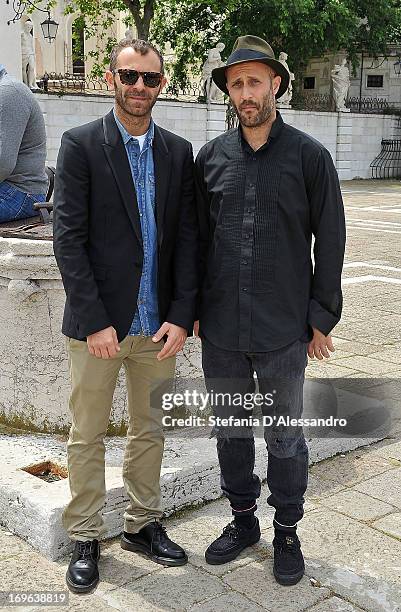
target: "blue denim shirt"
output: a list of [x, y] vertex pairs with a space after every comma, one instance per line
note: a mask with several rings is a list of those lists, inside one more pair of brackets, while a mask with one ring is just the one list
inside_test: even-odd
[[141, 151], [138, 140], [130, 135], [118, 119], [114, 111], [114, 117], [121, 134], [126, 150], [136, 191], [138, 205], [140, 217], [144, 255], [142, 272], [136, 310], [128, 335], [137, 336], [137, 335], [152, 336], [160, 328], [157, 293], [157, 230], [155, 216], [155, 186], [153, 152], [154, 124], [152, 119]]

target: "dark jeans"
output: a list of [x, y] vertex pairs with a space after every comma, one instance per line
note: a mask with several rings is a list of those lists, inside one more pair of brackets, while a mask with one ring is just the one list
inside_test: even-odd
[[[208, 392], [238, 394], [242, 396], [255, 390], [254, 372], [256, 372], [260, 394], [273, 393], [274, 401], [273, 406], [266, 402], [261, 407], [262, 416], [300, 418], [302, 414], [304, 373], [307, 362], [307, 344], [298, 340], [285, 348], [265, 353], [248, 353], [224, 350], [215, 346], [202, 337], [202, 363]], [[308, 479], [308, 450], [302, 430], [299, 426], [286, 427], [275, 423], [271, 426], [265, 426], [264, 433], [268, 454], [267, 481], [270, 491], [267, 503], [275, 508], [275, 522], [288, 527], [293, 526], [302, 518], [304, 498]], [[250, 515], [256, 508], [256, 502], [261, 490], [260, 479], [254, 474], [255, 448], [252, 427], [236, 427], [217, 424], [214, 430], [217, 440], [217, 450], [221, 473], [221, 485], [223, 493], [228, 497], [234, 515]], [[215, 401], [212, 406], [214, 415], [226, 418], [231, 414], [237, 417], [249, 417], [252, 413], [242, 405], [236, 408], [224, 406], [222, 401]]]

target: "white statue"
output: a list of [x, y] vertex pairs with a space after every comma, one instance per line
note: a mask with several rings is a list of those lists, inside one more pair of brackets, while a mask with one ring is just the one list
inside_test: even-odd
[[284, 106], [290, 108], [290, 102], [292, 98], [293, 92], [292, 82], [295, 78], [294, 74], [289, 69], [287, 62], [288, 54], [282, 51], [279, 56], [279, 60], [285, 67], [290, 74], [290, 78], [288, 87], [285, 93], [276, 101], [280, 103], [280, 106]]
[[333, 83], [333, 90], [336, 108], [337, 111], [342, 112], [350, 112], [350, 109], [345, 107], [345, 102], [350, 85], [349, 70], [345, 63], [347, 63], [346, 59], [343, 59], [341, 65], [336, 64], [331, 72], [331, 76]]
[[30, 20], [26, 20], [22, 25], [21, 40], [22, 64], [22, 70], [23, 82], [31, 89], [37, 89], [36, 77], [35, 58], [34, 41], [32, 33], [33, 24]]
[[128, 40], [133, 40], [134, 37], [133, 32], [131, 27], [130, 27], [126, 30], [125, 35], [125, 39]]
[[203, 66], [202, 73], [202, 77], [206, 98], [208, 102], [223, 102], [223, 94], [219, 88], [217, 87], [212, 79], [212, 70], [225, 65], [221, 58], [221, 53], [225, 47], [225, 43], [218, 43], [216, 46], [208, 51], [208, 56]]

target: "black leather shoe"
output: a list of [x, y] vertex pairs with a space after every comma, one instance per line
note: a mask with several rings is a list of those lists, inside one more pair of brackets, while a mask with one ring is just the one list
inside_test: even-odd
[[121, 540], [121, 547], [125, 550], [143, 553], [157, 563], [167, 566], [180, 566], [187, 563], [188, 558], [184, 550], [177, 544], [168, 538], [165, 527], [160, 522], [155, 520], [141, 529], [138, 533], [131, 534], [124, 531]]
[[258, 542], [261, 536], [260, 528], [258, 519], [255, 516], [255, 525], [251, 528], [247, 528], [237, 524], [234, 520], [224, 528], [222, 533], [207, 549], [205, 553], [205, 557], [208, 564], [223, 564], [233, 560], [247, 547]]
[[99, 580], [98, 563], [100, 555], [100, 547], [97, 539], [85, 541], [77, 541], [75, 547], [66, 575], [66, 583], [70, 590], [75, 593], [87, 593], [94, 589], [97, 585]]
[[299, 540], [296, 534], [283, 533], [276, 530], [273, 542], [274, 552], [274, 567], [273, 571], [276, 581], [283, 586], [288, 586], [293, 585], [300, 581], [304, 574], [305, 568], [304, 561]]

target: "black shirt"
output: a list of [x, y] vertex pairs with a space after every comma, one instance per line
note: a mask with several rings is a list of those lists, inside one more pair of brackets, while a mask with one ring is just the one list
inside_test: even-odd
[[[300, 338], [309, 340], [312, 326], [327, 335], [340, 319], [342, 307], [341, 276], [345, 244], [345, 226], [343, 205], [338, 178], [330, 153], [317, 140], [284, 123], [278, 111], [268, 141], [255, 152], [244, 139], [240, 128], [230, 130], [205, 145], [198, 154], [195, 166], [198, 208], [201, 236], [201, 291], [199, 303], [200, 333], [220, 348], [250, 352], [264, 352], [281, 348]], [[311, 255], [312, 234], [314, 238], [314, 267]]]

